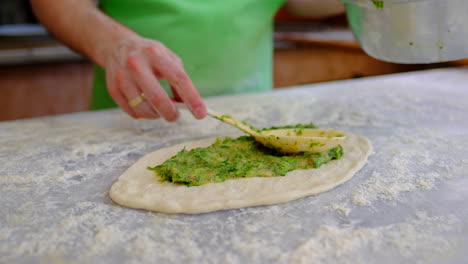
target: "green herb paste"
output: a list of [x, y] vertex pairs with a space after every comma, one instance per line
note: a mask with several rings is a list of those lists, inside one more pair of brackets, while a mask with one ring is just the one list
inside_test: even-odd
[[[160, 176], [161, 180], [176, 183], [184, 184], [188, 186], [197, 186], [209, 183], [216, 183], [231, 179], [246, 177], [267, 177], [284, 176], [288, 172], [297, 169], [304, 169], [317, 168], [333, 159], [339, 159], [343, 154], [343, 148], [339, 146], [322, 153], [300, 153], [287, 155], [281, 154], [258, 143], [251, 136], [243, 136], [236, 139], [229, 138], [221, 139], [218, 138], [215, 143], [208, 147], [204, 148], [197, 148], [190, 150], [183, 149], [177, 154], [160, 165], [148, 168]], [[310, 124], [308, 125], [300, 125], [292, 127], [280, 127], [282, 128], [296, 128], [300, 129], [314, 127]], [[271, 129], [281, 129], [278, 126]]]

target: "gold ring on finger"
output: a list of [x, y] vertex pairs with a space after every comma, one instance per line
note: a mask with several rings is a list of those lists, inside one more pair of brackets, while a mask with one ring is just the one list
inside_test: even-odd
[[140, 104], [144, 101], [145, 97], [144, 93], [141, 93], [141, 94], [134, 98], [128, 101], [129, 106], [133, 108], [134, 108]]

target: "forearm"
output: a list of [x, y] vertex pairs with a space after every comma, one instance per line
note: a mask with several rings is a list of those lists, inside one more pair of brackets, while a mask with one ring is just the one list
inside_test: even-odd
[[105, 63], [105, 54], [106, 44], [115, 42], [135, 35], [135, 33], [125, 27], [112, 19], [100, 11], [91, 0], [31, 0], [32, 7], [37, 17], [47, 28], [56, 37], [75, 50], [84, 54], [102, 67]]

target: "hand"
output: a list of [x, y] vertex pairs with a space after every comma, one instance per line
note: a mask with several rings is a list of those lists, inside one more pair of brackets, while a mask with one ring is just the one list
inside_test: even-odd
[[[103, 45], [101, 50], [104, 54], [104, 67], [106, 70], [106, 80], [109, 93], [118, 105], [131, 116], [135, 118], [147, 118], [154, 119], [161, 116], [168, 121], [173, 121], [177, 119], [179, 115], [177, 109], [171, 101], [168, 95], [157, 80], [164, 79], [168, 81], [175, 96], [181, 101], [185, 103], [195, 117], [200, 119], [206, 116], [206, 108], [198, 92], [184, 69], [182, 62], [180, 58], [159, 42], [137, 36], [123, 40], [119, 41], [109, 47]], [[144, 97], [142, 102], [132, 107], [129, 105], [129, 101], [140, 96]]]

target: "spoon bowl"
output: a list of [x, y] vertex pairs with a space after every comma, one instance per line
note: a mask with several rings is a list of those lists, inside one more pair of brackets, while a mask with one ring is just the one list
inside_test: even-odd
[[268, 147], [270, 145], [281, 152], [288, 153], [306, 152], [317, 153], [326, 151], [337, 146], [341, 143], [345, 141], [346, 138], [344, 133], [339, 131], [329, 129], [307, 128], [302, 129], [278, 129], [261, 131], [260, 135], [258, 136], [253, 135], [255, 139], [263, 145]]

